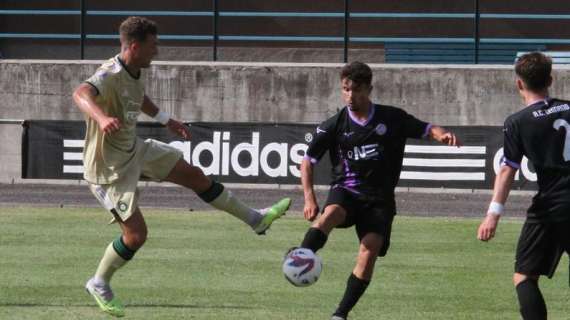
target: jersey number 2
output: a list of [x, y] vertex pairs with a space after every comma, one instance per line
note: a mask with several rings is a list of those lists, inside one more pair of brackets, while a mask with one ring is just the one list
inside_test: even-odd
[[561, 126], [565, 128], [565, 140], [563, 150], [563, 157], [565, 161], [570, 161], [570, 125], [566, 120], [562, 119], [557, 119], [553, 124], [554, 129], [559, 130]]

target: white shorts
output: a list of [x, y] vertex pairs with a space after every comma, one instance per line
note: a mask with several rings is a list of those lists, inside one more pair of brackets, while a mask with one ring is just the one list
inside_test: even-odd
[[127, 220], [138, 207], [138, 201], [139, 191], [137, 185], [141, 177], [153, 181], [162, 181], [167, 177], [177, 163], [182, 157], [181, 151], [165, 143], [151, 139], [148, 139], [137, 146], [136, 158], [126, 171], [123, 171], [119, 179], [109, 184], [98, 185], [93, 183], [89, 185], [91, 191], [95, 196], [104, 208], [111, 212], [115, 218], [120, 218], [122, 222]]

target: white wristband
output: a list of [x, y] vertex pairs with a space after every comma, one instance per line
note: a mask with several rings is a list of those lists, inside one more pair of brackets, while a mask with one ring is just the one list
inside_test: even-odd
[[166, 125], [170, 119], [170, 117], [167, 113], [163, 111], [159, 111], [153, 118], [158, 122], [164, 125]]
[[503, 213], [504, 209], [504, 205], [500, 203], [496, 202], [491, 202], [488, 209], [487, 214], [496, 215], [500, 215]]

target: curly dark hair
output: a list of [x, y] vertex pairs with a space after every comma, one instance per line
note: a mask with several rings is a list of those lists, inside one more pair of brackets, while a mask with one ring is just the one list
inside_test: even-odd
[[540, 91], [546, 89], [550, 85], [552, 66], [552, 59], [540, 52], [533, 52], [522, 55], [518, 58], [515, 65], [515, 71], [517, 75], [525, 84], [528, 89], [532, 91]]
[[372, 73], [371, 69], [367, 64], [357, 61], [345, 65], [341, 70], [340, 75], [341, 80], [346, 79], [352, 80], [356, 85], [366, 84], [367, 86], [371, 86], [372, 77]]
[[131, 16], [122, 22], [119, 29], [120, 36], [122, 41], [129, 43], [133, 41], [141, 42], [145, 41], [148, 35], [157, 35], [157, 26], [155, 22], [149, 19], [143, 17]]

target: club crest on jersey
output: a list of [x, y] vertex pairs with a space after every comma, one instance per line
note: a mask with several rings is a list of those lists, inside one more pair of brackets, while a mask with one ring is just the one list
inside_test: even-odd
[[381, 136], [385, 134], [387, 132], [387, 128], [385, 124], [381, 123], [377, 125], [375, 129], [376, 134]]

